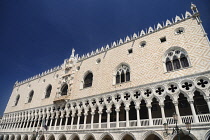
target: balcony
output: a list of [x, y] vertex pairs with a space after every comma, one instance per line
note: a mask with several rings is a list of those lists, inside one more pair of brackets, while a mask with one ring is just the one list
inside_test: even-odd
[[[119, 121], [119, 127], [117, 127], [117, 122], [110, 122], [110, 127], [108, 127], [108, 123], [106, 122], [104, 122], [100, 124], [98, 123], [88, 124], [70, 125], [51, 126], [48, 126], [48, 130], [46, 130], [51, 132], [56, 131], [75, 131], [75, 130], [79, 131], [96, 129], [100, 130], [109, 129], [120, 129], [127, 128], [126, 123], [126, 121]], [[141, 119], [140, 122], [140, 126], [138, 126], [137, 120], [130, 120], [129, 123], [129, 128], [136, 127], [134, 128], [138, 127], [140, 130], [141, 128], [141, 127], [145, 129], [145, 127], [149, 129], [155, 126], [159, 126], [162, 127], [163, 125], [162, 118], [154, 118], [156, 119], [152, 119], [153, 125], [150, 125], [149, 119]], [[199, 123], [194, 123], [193, 119], [193, 115], [185, 116], [181, 116], [181, 117], [182, 124], [186, 124], [184, 123], [189, 122], [193, 124], [193, 125], [197, 125], [210, 123], [210, 113], [208, 114], [201, 114], [197, 115], [198, 117]], [[28, 128], [11, 128], [0, 130], [3, 132], [31, 132], [38, 129], [36, 128], [38, 127], [32, 127]], [[173, 117], [167, 117], [166, 120], [169, 126], [175, 125], [175, 123], [173, 119]], [[44, 128], [40, 128], [43, 130], [44, 130]]]

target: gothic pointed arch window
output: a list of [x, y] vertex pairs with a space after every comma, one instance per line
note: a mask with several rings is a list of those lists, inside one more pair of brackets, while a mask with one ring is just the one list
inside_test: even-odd
[[28, 103], [30, 103], [32, 101], [34, 93], [33, 89], [29, 94], [28, 99]]
[[116, 76], [116, 84], [125, 82], [130, 81], [130, 70], [128, 66], [123, 64], [124, 65], [122, 65], [117, 69]]
[[45, 98], [49, 98], [51, 93], [52, 87], [51, 83], [50, 86], [49, 84], [46, 90]]
[[62, 86], [61, 91], [61, 96], [67, 95], [68, 91], [68, 85], [66, 83]]
[[91, 87], [92, 85], [93, 80], [93, 76], [92, 72], [88, 72], [84, 78], [84, 81], [83, 88]]
[[189, 63], [185, 55], [183, 54], [181, 54], [181, 58], [180, 59], [182, 67], [189, 67]]
[[166, 59], [166, 67], [167, 71], [172, 71], [173, 70], [172, 63], [168, 57]]
[[166, 52], [163, 58], [164, 64], [167, 72], [181, 69], [186, 68], [188, 68], [190, 65], [190, 63], [187, 52], [182, 48], [180, 47], [171, 47], [173, 48], [169, 48]]
[[16, 107], [18, 103], [20, 98], [20, 97], [19, 93], [16, 97], [15, 104]]
[[181, 68], [180, 61], [177, 57], [178, 56], [174, 56], [173, 58], [173, 62], [174, 70], [179, 69]]

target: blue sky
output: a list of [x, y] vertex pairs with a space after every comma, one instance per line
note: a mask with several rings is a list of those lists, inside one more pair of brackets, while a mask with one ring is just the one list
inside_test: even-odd
[[167, 19], [171, 19], [178, 15], [184, 14], [186, 10], [191, 12], [190, 5], [191, 1], [196, 4], [200, 13], [204, 28], [209, 35], [210, 33], [210, 1], [208, 0], [123, 0], [42, 0], [26, 0], [22, 1], [16, 0], [0, 0], [0, 62], [1, 66], [0, 71], [0, 116], [2, 115], [10, 97], [15, 81], [20, 81], [40, 73], [63, 63], [63, 60], [70, 56], [73, 47], [79, 55], [89, 52], [107, 44], [125, 37], [134, 33], [155, 25], [159, 22], [161, 23]]

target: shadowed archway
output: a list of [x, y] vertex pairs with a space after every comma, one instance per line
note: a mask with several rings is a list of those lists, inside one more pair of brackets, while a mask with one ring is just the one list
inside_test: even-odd
[[145, 140], [162, 140], [157, 136], [158, 135], [152, 134], [148, 136]]

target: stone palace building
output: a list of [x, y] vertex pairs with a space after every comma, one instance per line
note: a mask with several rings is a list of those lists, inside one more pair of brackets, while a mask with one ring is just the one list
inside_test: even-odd
[[[199, 13], [195, 5], [191, 4], [192, 12], [187, 12], [163, 23], [126, 37], [82, 56], [76, 55], [74, 48], [69, 59], [65, 59], [62, 65], [49, 70], [20, 82], [16, 82], [1, 121], [0, 128], [0, 140], [176, 140], [180, 137], [181, 140], [210, 140], [210, 43], [202, 25]], [[171, 133], [177, 124], [180, 130], [179, 133]], [[185, 127], [185, 123], [191, 124], [191, 132]], [[164, 123], [168, 123], [168, 132], [164, 128]], [[172, 117], [174, 112], [177, 114], [177, 121]]]

